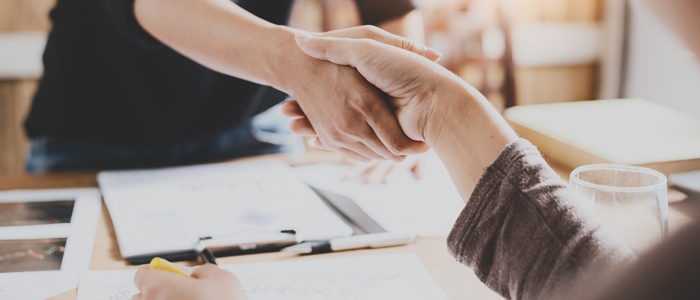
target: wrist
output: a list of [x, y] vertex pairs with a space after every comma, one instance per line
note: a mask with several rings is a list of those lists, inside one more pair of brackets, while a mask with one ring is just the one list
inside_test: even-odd
[[286, 26], [278, 25], [271, 27], [268, 37], [265, 38], [271, 40], [271, 42], [266, 55], [265, 64], [268, 76], [267, 81], [272, 87], [284, 92], [289, 93], [290, 82], [288, 81], [290, 70], [288, 69], [289, 63], [289, 53], [296, 52], [294, 48], [298, 48], [294, 42], [294, 29]]
[[426, 142], [437, 152], [449, 152], [453, 154], [466, 153], [475, 160], [490, 164], [505, 146], [518, 137], [513, 130], [484, 96], [473, 87], [460, 79], [456, 78], [447, 82], [437, 94], [435, 104], [440, 107], [428, 124], [431, 124], [426, 133]]
[[439, 142], [447, 138], [449, 131], [455, 129], [455, 126], [460, 126], [460, 121], [470, 108], [475, 100], [464, 82], [452, 74], [451, 76], [438, 79], [438, 84], [431, 98], [431, 108], [429, 114], [426, 118], [426, 123], [423, 134], [425, 142], [432, 148], [438, 146]]
[[317, 70], [317, 66], [324, 63], [302, 52], [296, 43], [295, 38], [295, 32], [301, 31], [287, 26], [279, 25], [272, 29], [270, 38], [275, 41], [272, 45], [271, 53], [268, 57], [267, 64], [270, 71], [270, 78], [269, 82], [271, 86], [292, 96], [294, 88], [298, 86], [301, 80], [307, 78], [302, 75], [310, 70]]

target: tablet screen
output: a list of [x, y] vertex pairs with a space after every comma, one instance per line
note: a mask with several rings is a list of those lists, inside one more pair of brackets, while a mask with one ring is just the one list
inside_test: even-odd
[[70, 223], [75, 203], [75, 200], [62, 200], [58, 201], [26, 202], [14, 202], [0, 203], [0, 226], [20, 226], [67, 223]]
[[0, 273], [11, 272], [40, 271], [60, 270], [67, 240], [67, 238], [47, 238], [45, 239], [19, 240], [0, 240]]

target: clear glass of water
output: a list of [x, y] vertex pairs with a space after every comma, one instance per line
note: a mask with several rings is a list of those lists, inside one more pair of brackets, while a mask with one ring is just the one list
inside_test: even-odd
[[608, 164], [596, 164], [583, 166], [575, 169], [571, 174], [569, 184], [573, 191], [582, 197], [584, 205], [591, 209], [596, 215], [634, 251], [638, 253], [643, 252], [659, 242], [668, 235], [667, 213], [668, 209], [667, 188], [667, 178], [661, 173], [647, 168]]

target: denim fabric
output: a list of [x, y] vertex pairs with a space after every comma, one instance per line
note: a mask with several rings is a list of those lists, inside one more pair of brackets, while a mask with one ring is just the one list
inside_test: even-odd
[[304, 144], [300, 137], [292, 136], [286, 128], [289, 121], [276, 115], [277, 110], [273, 108], [267, 112], [257, 116], [251, 121], [233, 128], [215, 136], [183, 144], [168, 146], [134, 146], [109, 144], [44, 136], [31, 139], [26, 165], [27, 173], [37, 173], [55, 171], [102, 170], [119, 169], [149, 168], [218, 161], [247, 156], [277, 153], [298, 153], [304, 151]]

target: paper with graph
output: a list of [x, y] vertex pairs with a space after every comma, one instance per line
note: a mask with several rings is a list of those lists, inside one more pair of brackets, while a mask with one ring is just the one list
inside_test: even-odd
[[[368, 300], [402, 299], [407, 300], [435, 300], [448, 299], [415, 255], [404, 253], [399, 254], [362, 256], [343, 258], [223, 265], [222, 267], [237, 275], [250, 300], [313, 300], [330, 299], [357, 300], [361, 299]], [[117, 270], [115, 271], [92, 271], [82, 276], [78, 292], [78, 300], [128, 300], [138, 292], [133, 282], [135, 270]]]
[[163, 253], [193, 250], [200, 237], [212, 237], [210, 241], [229, 240], [242, 236], [275, 234], [282, 230], [295, 230], [306, 239], [325, 239], [351, 235], [353, 230], [323, 204], [322, 200], [294, 173], [289, 165], [275, 159], [211, 164], [159, 169], [101, 172], [97, 177], [113, 222], [122, 256], [127, 258], [142, 255], [158, 255]]

